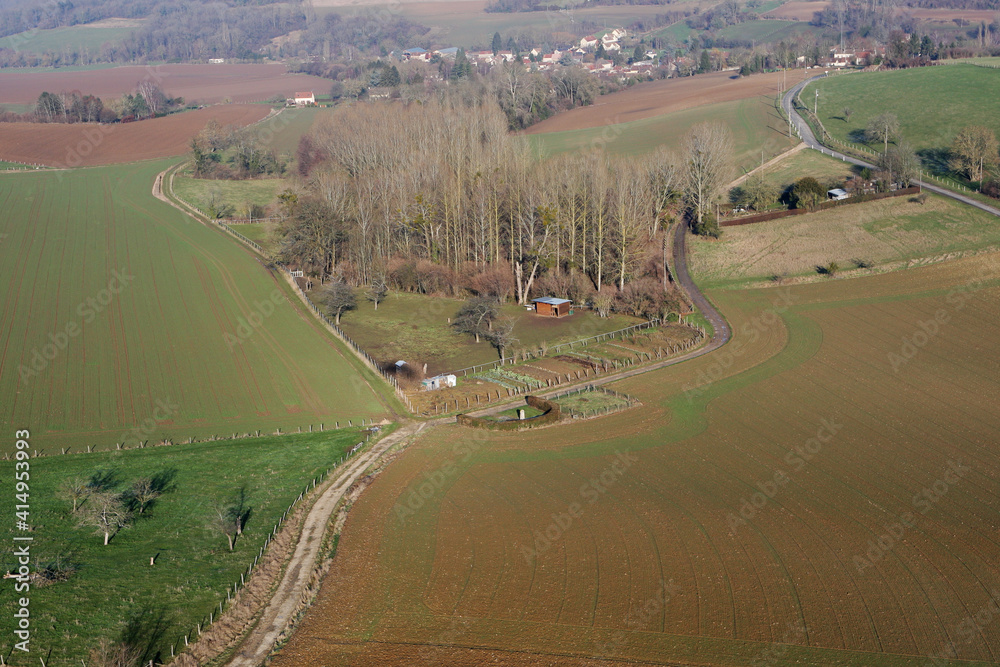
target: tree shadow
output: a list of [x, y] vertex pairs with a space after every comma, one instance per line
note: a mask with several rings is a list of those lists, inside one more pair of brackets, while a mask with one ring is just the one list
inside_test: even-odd
[[92, 473], [87, 483], [88, 488], [96, 492], [112, 490], [120, 484], [121, 480], [117, 469], [110, 469], [106, 470], [98, 470]]
[[819, 265], [815, 265], [814, 268], [817, 274], [822, 275], [831, 275], [830, 269], [826, 266]]
[[254, 509], [250, 506], [246, 487], [244, 486], [239, 488], [234, 497], [233, 501], [229, 507], [229, 511], [233, 519], [237, 521], [238, 531], [240, 534], [244, 530], [252, 515]]
[[916, 152], [922, 163], [931, 173], [940, 174], [950, 174], [951, 171], [950, 162], [951, 155], [949, 150], [944, 148], [923, 148]]
[[168, 468], [156, 473], [151, 479], [151, 484], [154, 491], [161, 494], [171, 492], [177, 489], [174, 481], [178, 473], [177, 468]]
[[867, 143], [867, 132], [863, 129], [857, 128], [852, 130], [847, 134], [849, 141], [854, 143], [865, 144]]
[[132, 653], [138, 657], [137, 665], [146, 665], [151, 659], [155, 665], [163, 661], [163, 649], [158, 647], [163, 642], [170, 625], [170, 620], [166, 607], [151, 604], [142, 607], [132, 613], [126, 622], [120, 637], [120, 642], [131, 649]]

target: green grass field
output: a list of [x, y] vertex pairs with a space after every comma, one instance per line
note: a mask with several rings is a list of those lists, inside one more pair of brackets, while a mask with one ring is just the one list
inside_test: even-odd
[[814, 150], [804, 149], [790, 155], [764, 171], [763, 175], [765, 180], [783, 190], [801, 178], [806, 177], [814, 177], [822, 184], [840, 183], [854, 174], [851, 165], [838, 160]]
[[214, 201], [216, 206], [225, 205], [233, 206], [235, 216], [245, 216], [248, 203], [266, 207], [275, 203], [277, 194], [287, 188], [290, 181], [284, 178], [263, 178], [247, 180], [227, 180], [197, 179], [190, 176], [190, 172], [176, 174], [173, 179], [173, 190], [175, 194], [203, 212], [207, 211]]
[[[1000, 116], [995, 111], [995, 100], [1000, 97], [1000, 71], [982, 67], [957, 65], [948, 67], [926, 67], [886, 72], [858, 73], [827, 78], [807, 86], [800, 96], [802, 100], [812, 102], [815, 88], [820, 91], [819, 116], [828, 132], [841, 141], [855, 140], [857, 133], [864, 130], [871, 118], [883, 112], [895, 113], [899, 120], [901, 136], [916, 149], [947, 150], [958, 132], [967, 125], [984, 125], [1000, 133]], [[849, 122], [843, 119], [844, 106], [854, 110]]]
[[102, 45], [106, 43], [116, 43], [123, 40], [137, 29], [133, 27], [96, 27], [88, 25], [73, 26], [25, 32], [13, 35], [0, 39], [0, 46], [6, 46], [35, 55], [40, 55], [46, 52], [87, 51], [93, 56], [97, 56]]
[[533, 149], [544, 157], [568, 151], [587, 150], [597, 144], [613, 155], [643, 155], [662, 145], [678, 150], [684, 135], [696, 124], [706, 121], [720, 122], [732, 131], [737, 165], [744, 170], [760, 165], [762, 150], [766, 160], [795, 145], [787, 136], [787, 124], [777, 115], [772, 98], [759, 97], [744, 100], [702, 106], [665, 115], [603, 127], [531, 135], [527, 137]]
[[[12, 650], [12, 597], [4, 597], [0, 648], [10, 665], [37, 665], [40, 655], [51, 665], [79, 665], [100, 639], [120, 640], [130, 619], [143, 619], [138, 637], [146, 650], [141, 662], [153, 659], [157, 664], [169, 662], [171, 644], [183, 649], [183, 635], [190, 633], [226, 600], [226, 590], [245, 573], [283, 512], [313, 478], [322, 474], [363, 437], [356, 428], [329, 432], [101, 453], [45, 457], [30, 460], [30, 523], [34, 528], [32, 570], [58, 559], [75, 569], [69, 580], [30, 590], [32, 622], [31, 654]], [[89, 478], [97, 472], [111, 473], [116, 481], [109, 490], [121, 493], [139, 478], [163, 476], [168, 490], [105, 547], [94, 529], [78, 525], [81, 517], [73, 515], [71, 502], [60, 499], [59, 488], [66, 479]], [[234, 551], [228, 550], [226, 537], [209, 529], [213, 508], [229, 503], [243, 487], [251, 513], [243, 536], [236, 539]], [[10, 546], [15, 530], [5, 527], [1, 566], [6, 572], [18, 568]], [[14, 479], [14, 462], [0, 462], [3, 479]]]
[[[28, 428], [37, 434], [37, 448], [87, 444], [105, 447], [140, 434], [147, 438], [203, 436], [298, 426], [385, 414], [383, 401], [358, 373], [359, 363], [308, 314], [283, 280], [221, 231], [199, 224], [150, 195], [153, 177], [171, 163], [162, 161], [73, 171], [14, 174], [0, 177], [0, 243], [13, 251], [0, 253], [0, 312], [0, 423], [5, 429]], [[167, 414], [157, 408], [158, 400], [178, 406]]]
[[[362, 576], [331, 579], [274, 665], [473, 664], [486, 652], [498, 663], [518, 663], [530, 654], [538, 664], [569, 665], [597, 658], [632, 664], [905, 666], [994, 664], [1000, 648], [996, 608], [1000, 575], [1000, 540], [995, 529], [1000, 503], [1000, 432], [995, 414], [1000, 362], [993, 353], [993, 331], [1000, 323], [1000, 262], [995, 254], [908, 271], [786, 288], [710, 292], [737, 336], [717, 353], [612, 384], [644, 404], [622, 413], [525, 434], [481, 434], [452, 425], [436, 429], [413, 445], [357, 502], [337, 548], [342, 569]], [[414, 496], [434, 474], [442, 480], [435, 494]]]
[[[428, 373], [432, 375], [495, 361], [498, 357], [496, 350], [484, 340], [477, 344], [472, 336], [457, 332], [448, 322], [462, 306], [463, 300], [404, 293], [393, 293], [375, 310], [359, 290], [357, 310], [345, 313], [341, 321], [342, 329], [378, 361], [388, 363], [403, 359], [412, 365], [428, 364]], [[536, 348], [544, 341], [550, 345], [577, 340], [601, 333], [618, 330], [640, 322], [637, 318], [620, 315], [601, 318], [589, 311], [577, 309], [574, 315], [557, 319], [539, 317], [512, 302], [502, 308], [504, 314], [518, 319], [513, 332], [519, 341], [514, 349]]]
[[722, 28], [716, 34], [719, 39], [736, 40], [753, 40], [759, 42], [775, 42], [780, 40], [793, 38], [797, 35], [811, 32], [811, 28], [807, 22], [766, 19], [760, 19]]
[[325, 113], [331, 113], [332, 110], [315, 107], [304, 108], [284, 109], [276, 116], [269, 118], [255, 126], [257, 133], [262, 139], [263, 143], [278, 154], [293, 160], [301, 137], [308, 132], [319, 115]]

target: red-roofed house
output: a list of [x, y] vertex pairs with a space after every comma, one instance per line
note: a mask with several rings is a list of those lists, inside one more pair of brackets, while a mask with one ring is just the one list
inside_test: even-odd
[[294, 93], [294, 101], [296, 106], [316, 105], [315, 97], [313, 91], [308, 92], [298, 92]]

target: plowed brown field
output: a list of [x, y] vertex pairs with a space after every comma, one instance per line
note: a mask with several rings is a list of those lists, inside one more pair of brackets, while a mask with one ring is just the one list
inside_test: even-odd
[[[658, 81], [636, 85], [624, 91], [598, 97], [593, 105], [564, 112], [530, 127], [524, 132], [533, 134], [590, 128], [648, 118], [708, 104], [746, 99], [766, 95], [776, 95], [785, 75], [781, 73], [772, 73], [734, 79], [734, 72], [718, 72], [703, 75]], [[789, 87], [805, 78], [807, 70], [790, 70], [784, 80]]]
[[191, 139], [211, 120], [217, 120], [221, 124], [249, 125], [267, 116], [271, 108], [265, 105], [218, 105], [150, 120], [121, 124], [70, 124], [0, 123], [0, 160], [4, 160], [57, 167], [93, 166], [167, 157], [184, 154], [188, 150]]
[[42, 72], [27, 70], [8, 70], [0, 72], [0, 103], [27, 104], [34, 103], [42, 92], [59, 92], [76, 90], [103, 98], [112, 98], [134, 90], [138, 82], [148, 80], [155, 82], [170, 96], [181, 96], [188, 102], [214, 104], [228, 100], [232, 102], [248, 102], [265, 100], [275, 95], [290, 97], [297, 91], [312, 90], [318, 94], [329, 92], [330, 81], [318, 77], [287, 73], [285, 65], [275, 64], [165, 64], [152, 66], [130, 66], [96, 70], [65, 72], [60, 71]]
[[600, 660], [663, 665], [862, 665], [995, 664], [1000, 655], [1000, 437], [1000, 365], [992, 332], [1000, 323], [1000, 256], [990, 255], [880, 276], [795, 287], [713, 293], [737, 335], [714, 354], [615, 384], [671, 418], [639, 424], [634, 410], [576, 425], [520, 434], [486, 434], [453, 426], [434, 429], [377, 478], [351, 509], [332, 571], [315, 604], [273, 665], [528, 665], [601, 664]]

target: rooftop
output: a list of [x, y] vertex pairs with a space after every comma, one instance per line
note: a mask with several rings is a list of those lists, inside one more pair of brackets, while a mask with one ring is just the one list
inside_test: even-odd
[[539, 302], [551, 305], [559, 305], [572, 302], [567, 299], [563, 299], [552, 297], [543, 297], [531, 300], [534, 302]]

